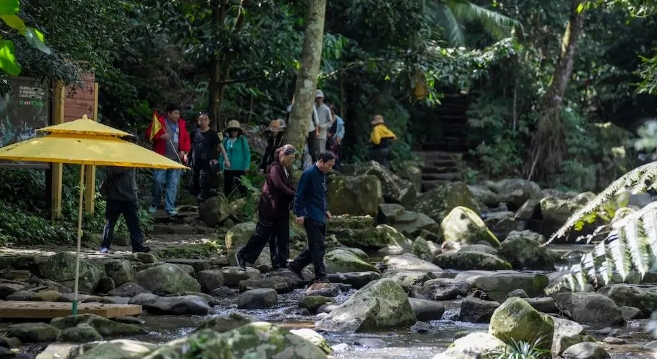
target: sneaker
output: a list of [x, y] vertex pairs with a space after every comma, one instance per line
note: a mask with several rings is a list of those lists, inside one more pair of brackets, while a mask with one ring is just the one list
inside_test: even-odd
[[101, 247], [99, 250], [100, 253], [103, 254], [108, 254], [110, 251], [111, 250], [107, 247]]
[[149, 212], [149, 213], [153, 214], [157, 212], [157, 208], [152, 206], [150, 206], [148, 210]]
[[305, 278], [304, 278], [302, 273], [301, 270], [297, 270], [295, 269], [291, 266], [291, 262], [287, 262], [286, 266], [299, 280], [304, 281], [305, 281]]
[[166, 212], [168, 213], [167, 214], [172, 217], [177, 215], [179, 213], [175, 210], [170, 210]]
[[243, 258], [240, 257], [239, 252], [237, 252], [236, 254], [235, 252], [235, 257], [237, 265], [238, 266], [243, 270], [246, 270], [246, 263]]
[[150, 251], [150, 247], [145, 246], [135, 250], [133, 249], [132, 253], [149, 253]]

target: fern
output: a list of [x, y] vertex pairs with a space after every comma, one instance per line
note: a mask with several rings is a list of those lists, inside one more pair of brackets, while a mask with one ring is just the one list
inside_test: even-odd
[[585, 223], [591, 223], [599, 216], [601, 212], [608, 214], [612, 212], [610, 205], [616, 202], [618, 194], [629, 188], [633, 193], [647, 192], [657, 175], [657, 162], [653, 162], [639, 167], [627, 173], [619, 178], [610, 185], [585, 206], [570, 217], [562, 227], [555, 233], [550, 238], [544, 245], [551, 243], [555, 239], [565, 236], [571, 228], [582, 229]]
[[560, 289], [564, 284], [568, 284], [571, 290], [575, 291], [577, 284], [582, 291], [590, 281], [597, 286], [601, 280], [604, 285], [609, 284], [616, 273], [623, 281], [635, 270], [643, 277], [651, 268], [651, 259], [657, 258], [657, 203], [656, 201], [610, 224], [611, 230], [604, 240], [597, 244], [591, 252], [582, 256], [580, 263], [571, 269], [571, 273], [566, 276], [562, 282], [548, 289], [548, 294]]

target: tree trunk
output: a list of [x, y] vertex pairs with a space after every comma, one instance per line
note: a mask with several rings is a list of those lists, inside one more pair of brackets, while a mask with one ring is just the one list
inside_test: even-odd
[[560, 57], [556, 65], [550, 84], [539, 105], [539, 120], [536, 132], [532, 139], [530, 150], [530, 166], [528, 172], [528, 180], [536, 173], [541, 177], [559, 170], [562, 162], [563, 156], [566, 151], [565, 135], [563, 126], [559, 119], [559, 113], [573, 69], [576, 56], [578, 40], [583, 30], [585, 12], [579, 12], [578, 7], [586, 0], [572, 0], [569, 20], [562, 41]]
[[316, 90], [322, 55], [323, 38], [326, 8], [326, 0], [308, 0], [308, 9], [306, 15], [306, 26], [302, 51], [301, 66], [297, 78], [295, 93], [295, 100], [284, 137], [285, 142], [293, 145], [298, 151], [302, 151], [308, 132], [308, 125], [312, 115], [312, 107], [314, 103]]

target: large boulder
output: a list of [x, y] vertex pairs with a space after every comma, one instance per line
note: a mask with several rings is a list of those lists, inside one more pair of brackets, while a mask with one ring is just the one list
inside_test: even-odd
[[520, 236], [515, 236], [503, 241], [498, 251], [500, 257], [508, 261], [517, 269], [542, 270], [554, 270], [555, 259], [556, 255], [550, 250], [542, 245], [537, 241], [533, 239]]
[[346, 246], [368, 250], [377, 250], [387, 247], [389, 240], [375, 229], [375, 222], [373, 217], [369, 216], [335, 215], [331, 219], [327, 231], [327, 235], [334, 235], [338, 242]]
[[[541, 230], [541, 235], [550, 236], [564, 225], [570, 216], [583, 207], [583, 205], [568, 199], [562, 199], [555, 197], [546, 197], [540, 200], [540, 207], [542, 219]], [[584, 222], [583, 228], [579, 230], [572, 229], [565, 238], [559, 238], [558, 243], [570, 239], [574, 239], [580, 236], [590, 234], [599, 226], [605, 223], [598, 215], [593, 223]]]
[[479, 209], [479, 205], [475, 197], [465, 184], [460, 182], [453, 182], [440, 185], [433, 189], [419, 196], [405, 207], [409, 210], [425, 214], [438, 223], [442, 222], [446, 215], [453, 209], [460, 206], [468, 208], [475, 211]]
[[399, 328], [408, 328], [416, 322], [416, 317], [410, 304], [406, 293], [396, 282], [390, 279], [381, 279], [370, 283], [361, 289], [354, 295], [316, 323], [317, 328], [328, 331], [346, 332], [350, 331], [363, 332]]
[[254, 222], [245, 222], [237, 224], [230, 229], [225, 236], [225, 241], [226, 249], [229, 250], [235, 251], [246, 244], [255, 231], [256, 225]]
[[510, 345], [513, 339], [520, 341], [532, 343], [541, 338], [543, 339], [539, 343], [539, 348], [550, 350], [554, 334], [554, 322], [552, 317], [537, 311], [522, 298], [512, 297], [505, 301], [492, 315], [489, 329], [489, 333]]
[[221, 196], [215, 196], [205, 200], [199, 207], [199, 219], [209, 227], [214, 227], [224, 222], [232, 214], [232, 210], [225, 197]]
[[481, 242], [485, 242], [494, 247], [501, 245], [495, 236], [486, 226], [479, 216], [469, 208], [458, 206], [451, 210], [441, 223], [441, 228], [445, 242], [451, 242], [451, 244], [458, 244], [458, 247], [464, 245], [477, 244]]
[[598, 293], [608, 296], [617, 306], [621, 307], [625, 306], [630, 307], [634, 307], [640, 309], [647, 318], [653, 311], [657, 310], [657, 294], [646, 290], [637, 286], [626, 284], [613, 284], [599, 289]]
[[[480, 289], [487, 293], [490, 298], [499, 302], [503, 302], [509, 293], [517, 289], [523, 289], [529, 297], [534, 297], [543, 296], [545, 289], [548, 285], [549, 281], [546, 275], [542, 274], [526, 273], [502, 273], [490, 272], [488, 274], [475, 277], [471, 282], [472, 286]], [[455, 279], [459, 279], [458, 275]]]
[[407, 204], [415, 198], [417, 194], [412, 182], [401, 178], [378, 163], [374, 161], [366, 162], [343, 166], [341, 172], [346, 175], [354, 176], [369, 175], [377, 176], [381, 184], [382, 195], [386, 202], [393, 203]]
[[410, 181], [413, 185], [415, 192], [421, 192], [422, 186], [422, 168], [414, 161], [407, 160], [409, 161], [403, 161], [399, 163], [396, 163], [392, 166], [395, 172], [401, 179]]
[[565, 292], [558, 292], [551, 295], [556, 305], [563, 311], [565, 315], [578, 323], [596, 328], [602, 328], [622, 324], [624, 321], [622, 314], [622, 310], [608, 297], [599, 293]]
[[421, 234], [423, 230], [427, 230], [431, 232], [439, 231], [439, 226], [436, 221], [435, 221], [428, 216], [422, 213], [410, 211], [405, 211], [402, 215], [397, 218], [392, 226], [398, 231], [408, 236], [413, 238]]
[[357, 176], [353, 177], [349, 176], [342, 176], [332, 175], [329, 180], [327, 195], [330, 210], [332, 214], [341, 215], [368, 215], [376, 218], [378, 210], [378, 206], [382, 201], [381, 183], [376, 176], [368, 175]]
[[[76, 272], [76, 255], [69, 252], [59, 252], [40, 263], [38, 267], [41, 278], [52, 280], [57, 282], [71, 289], [74, 289]], [[78, 288], [81, 293], [92, 293], [102, 278], [105, 276], [104, 269], [84, 259], [79, 259], [79, 279]]]
[[184, 292], [201, 292], [201, 286], [198, 281], [192, 277], [179, 266], [174, 264], [163, 264], [148, 268], [137, 273], [136, 277], [138, 284], [145, 289], [155, 293], [170, 294], [176, 294]]
[[327, 273], [337, 273], [360, 272], [367, 272], [371, 271], [378, 272], [378, 269], [373, 265], [365, 261], [347, 249], [339, 248], [327, 253], [324, 258], [324, 264], [325, 264]]
[[507, 346], [504, 342], [489, 333], [475, 332], [458, 339], [445, 351], [433, 357], [433, 359], [476, 359], [492, 357], [498, 353], [504, 352]]
[[434, 263], [444, 269], [467, 270], [475, 270], [479, 269], [484, 270], [508, 270], [512, 268], [511, 264], [491, 254], [480, 252], [466, 252], [460, 251], [458, 252], [441, 254], [435, 257]]
[[375, 232], [379, 235], [380, 241], [388, 244], [378, 252], [385, 254], [401, 254], [405, 252], [409, 252], [411, 250], [412, 242], [410, 239], [396, 229], [390, 226], [386, 225], [380, 225], [375, 228]]
[[487, 187], [483, 185], [469, 185], [468, 188], [472, 193], [477, 200], [489, 207], [494, 208], [498, 206], [500, 202], [498, 195]]
[[508, 209], [515, 211], [520, 208], [527, 200], [534, 199], [540, 200], [543, 196], [540, 186], [534, 182], [521, 179], [505, 179], [495, 184], [494, 188], [498, 194], [500, 201], [507, 204]]

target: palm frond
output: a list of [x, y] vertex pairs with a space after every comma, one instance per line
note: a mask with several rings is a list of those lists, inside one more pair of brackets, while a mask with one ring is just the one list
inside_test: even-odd
[[641, 166], [627, 173], [619, 178], [610, 185], [585, 206], [570, 217], [562, 227], [555, 233], [550, 238], [544, 245], [551, 243], [555, 239], [565, 236], [570, 229], [576, 227], [582, 227], [584, 222], [590, 222], [591, 218], [595, 219], [598, 212], [611, 202], [615, 201], [618, 194], [624, 190], [629, 189], [634, 193], [645, 192], [657, 175], [657, 162], [653, 162]]
[[576, 285], [583, 289], [590, 280], [597, 285], [598, 281], [602, 281], [605, 285], [610, 283], [616, 273], [623, 282], [634, 271], [638, 272], [642, 278], [650, 269], [650, 263], [657, 258], [657, 202], [653, 202], [643, 208], [624, 217], [611, 224], [612, 229], [605, 239], [599, 243], [588, 253], [583, 256], [578, 265], [573, 266], [570, 274], [566, 275], [562, 281], [556, 285], [547, 289], [546, 292], [550, 293], [560, 289], [564, 284], [568, 284], [572, 291], [576, 290]]
[[523, 29], [522, 24], [516, 20], [498, 13], [479, 6], [464, 0], [444, 0], [444, 4], [452, 11], [457, 20], [467, 22], [478, 22], [483, 26], [484, 30], [493, 36], [497, 40], [503, 39], [511, 36], [512, 29], [516, 29], [517, 33], [521, 36]]
[[447, 41], [448, 45], [454, 47], [465, 46], [465, 36], [459, 23], [459, 22], [450, 8], [442, 2], [430, 1], [432, 2], [425, 3], [425, 16], [430, 23], [441, 28], [444, 39]]

